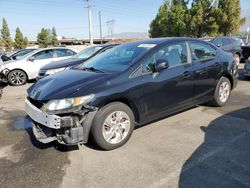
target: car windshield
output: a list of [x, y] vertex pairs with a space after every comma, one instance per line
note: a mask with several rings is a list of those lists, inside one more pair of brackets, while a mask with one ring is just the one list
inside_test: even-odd
[[88, 58], [98, 51], [104, 47], [96, 46], [92, 46], [94, 47], [90, 47], [85, 49], [81, 51], [75, 55], [74, 54], [73, 58], [86, 59]]
[[103, 53], [90, 59], [83, 64], [82, 64], [75, 68], [85, 70], [87, 69], [98, 70], [102, 72], [120, 72], [128, 68], [131, 64], [135, 58], [144, 53], [155, 46], [155, 44], [132, 43], [131, 43], [127, 44], [126, 44], [115, 47], [110, 50]]
[[22, 50], [18, 52], [17, 52], [13, 55], [12, 55], [14, 59], [17, 57], [21, 57], [29, 53], [34, 51], [36, 49], [24, 49], [26, 50]]
[[20, 56], [17, 58], [18, 60], [25, 59], [27, 57], [29, 57], [39, 51], [39, 49], [36, 49], [22, 56]]

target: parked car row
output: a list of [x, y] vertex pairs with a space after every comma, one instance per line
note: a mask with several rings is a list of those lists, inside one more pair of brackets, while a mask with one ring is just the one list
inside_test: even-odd
[[2, 81], [7, 82], [8, 82], [12, 85], [16, 86], [25, 84], [28, 80], [35, 79], [38, 75], [38, 73], [41, 67], [54, 61], [56, 61], [68, 58], [76, 54], [74, 51], [66, 48], [47, 48], [43, 49], [37, 49], [23, 56], [19, 56], [18, 60], [13, 60], [7, 61], [2, 64], [0, 68], [0, 73], [2, 76]]
[[105, 45], [100, 45], [87, 48], [75, 55], [70, 58], [52, 63], [53, 64], [48, 64], [42, 67], [41, 68], [39, 72], [38, 79], [39, 79], [45, 76], [51, 75], [58, 72], [65, 70], [66, 68], [70, 68], [76, 66], [93, 57], [110, 49], [119, 44], [107, 44]]
[[[237, 64], [232, 54], [225, 52], [211, 43], [191, 38], [162, 38], [132, 42], [116, 46], [91, 58], [92, 51], [88, 56], [81, 56], [85, 62], [62, 71], [52, 71], [46, 74], [47, 71], [62, 68], [56, 66], [42, 68], [47, 76], [39, 80], [27, 90], [28, 94], [26, 101], [26, 112], [33, 121], [33, 132], [36, 139], [43, 143], [48, 143], [54, 141], [67, 145], [75, 145], [81, 143], [87, 143], [91, 135], [98, 146], [105, 150], [115, 149], [125, 144], [132, 134], [135, 125], [142, 125], [188, 108], [198, 104], [209, 103], [215, 106], [223, 106], [228, 102], [232, 89], [236, 87], [238, 74]], [[29, 55], [28, 62], [33, 55]], [[74, 57], [68, 61], [74, 61]]]
[[6, 58], [4, 63], [0, 64], [0, 78], [2, 82], [5, 82], [15, 86], [23, 85], [29, 80], [35, 79], [39, 79], [45, 76], [50, 75], [55, 73], [80, 64], [86, 60], [109, 49], [119, 44], [110, 44], [108, 45], [104, 45], [94, 46], [86, 49], [77, 54], [75, 51], [62, 47], [58, 48], [32, 49], [25, 49], [12, 53], [9, 57], [5, 56], [1, 58]]

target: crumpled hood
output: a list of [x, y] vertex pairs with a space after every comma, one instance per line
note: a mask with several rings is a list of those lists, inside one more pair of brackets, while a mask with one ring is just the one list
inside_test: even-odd
[[84, 87], [84, 93], [81, 93], [81, 96], [92, 94], [91, 92], [94, 87], [98, 87], [108, 76], [109, 78], [109, 74], [89, 72], [78, 70], [66, 70], [50, 76], [44, 78], [40, 80], [33, 85], [27, 90], [29, 97], [30, 97], [36, 100], [41, 100], [43, 101], [55, 99], [61, 99], [65, 98], [78, 97], [73, 94], [75, 94]]
[[74, 58], [70, 58], [68, 59], [62, 60], [51, 63], [46, 65], [41, 68], [41, 70], [47, 70], [61, 68], [66, 67], [70, 67], [78, 65], [84, 62], [87, 59], [80, 58], [82, 59]]

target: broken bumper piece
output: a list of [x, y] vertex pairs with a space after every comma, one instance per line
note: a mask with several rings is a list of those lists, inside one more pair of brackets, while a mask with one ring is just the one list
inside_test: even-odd
[[86, 113], [79, 120], [79, 113], [76, 117], [74, 113], [67, 116], [62, 117], [57, 115], [49, 114], [39, 109], [35, 106], [27, 99], [25, 102], [25, 110], [34, 123], [32, 129], [33, 129], [33, 133], [36, 139], [40, 142], [45, 144], [53, 141], [57, 141], [62, 144], [67, 145], [76, 145], [79, 143], [87, 143], [89, 135], [90, 130], [94, 116], [97, 110], [90, 109], [86, 109]]
[[2, 82], [7, 83], [8, 81], [7, 77], [9, 72], [9, 70], [7, 69], [2, 69], [4, 70], [0, 70], [0, 82]]

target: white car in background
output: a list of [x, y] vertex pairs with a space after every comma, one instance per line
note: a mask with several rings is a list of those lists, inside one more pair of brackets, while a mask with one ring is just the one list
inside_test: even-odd
[[53, 47], [55, 48], [48, 48], [35, 50], [19, 59], [14, 61], [14, 60], [3, 62], [0, 66], [0, 77], [1, 81], [5, 82], [9, 82], [9, 84], [16, 86], [25, 84], [28, 80], [31, 80], [36, 78], [41, 67], [50, 63], [61, 60], [66, 59], [76, 54], [76, 52], [70, 49], [66, 48], [59, 47], [57, 48]]

